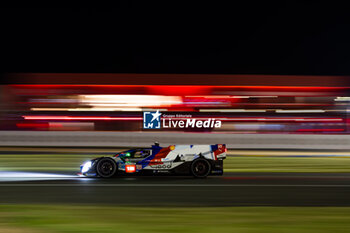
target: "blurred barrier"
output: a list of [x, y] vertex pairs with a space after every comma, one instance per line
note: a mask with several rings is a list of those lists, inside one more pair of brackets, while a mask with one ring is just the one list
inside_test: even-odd
[[247, 149], [343, 149], [350, 149], [350, 135], [313, 135], [291, 134], [227, 134], [205, 133], [183, 133], [153, 132], [96, 132], [62, 131], [0, 131], [0, 146], [44, 146], [81, 147], [127, 147], [150, 146], [153, 142], [157, 141], [161, 144], [165, 145], [174, 144], [227, 144], [228, 148]]

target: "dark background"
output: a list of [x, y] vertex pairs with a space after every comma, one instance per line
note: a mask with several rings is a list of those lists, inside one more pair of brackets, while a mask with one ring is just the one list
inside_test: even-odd
[[[348, 22], [349, 9], [345, 6], [314, 2], [258, 3], [248, 2], [244, 5], [191, 3], [181, 2], [170, 3], [151, 3], [119, 2], [116, 7], [103, 9], [87, 8], [68, 9], [64, 8], [4, 8], [0, 10], [1, 34], [1, 61], [0, 65], [2, 73], [13, 72], [92, 72], [115, 73], [178, 73], [249, 74], [312, 75], [350, 75], [350, 28]], [[7, 76], [2, 76], [2, 83], [9, 83]]]

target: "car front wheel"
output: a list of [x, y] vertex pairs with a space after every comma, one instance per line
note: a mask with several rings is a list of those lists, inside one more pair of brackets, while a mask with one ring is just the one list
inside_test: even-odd
[[116, 164], [114, 160], [109, 158], [103, 158], [99, 160], [96, 167], [97, 173], [100, 177], [107, 178], [109, 178], [115, 175], [117, 170], [117, 168]]

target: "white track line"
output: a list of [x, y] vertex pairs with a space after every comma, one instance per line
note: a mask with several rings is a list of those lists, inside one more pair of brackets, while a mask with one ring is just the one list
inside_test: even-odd
[[6, 184], [2, 183], [4, 184], [0, 184], [0, 187], [78, 187], [134, 187], [331, 187], [329, 188], [336, 187], [350, 187], [350, 185], [345, 184], [343, 185], [323, 184], [317, 185], [319, 184], [301, 185], [303, 184], [298, 185], [298, 184], [293, 185], [293, 184], [288, 185], [280, 184], [282, 185], [265, 184], [267, 185], [261, 184], [83, 184], [79, 183], [75, 184]]

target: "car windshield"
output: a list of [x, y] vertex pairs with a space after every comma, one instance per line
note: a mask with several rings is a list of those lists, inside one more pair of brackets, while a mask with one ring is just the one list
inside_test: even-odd
[[134, 150], [127, 151], [120, 153], [123, 157], [130, 158], [145, 158], [149, 156], [150, 154], [151, 156], [151, 150], [149, 149], [138, 149]]

